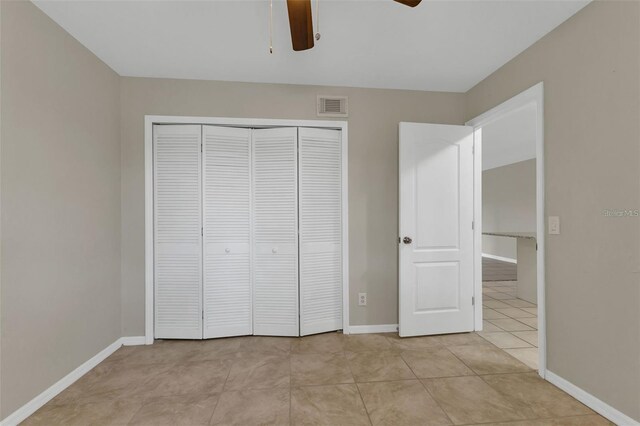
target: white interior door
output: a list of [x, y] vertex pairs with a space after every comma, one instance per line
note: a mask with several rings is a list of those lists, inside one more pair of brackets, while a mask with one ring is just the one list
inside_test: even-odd
[[297, 128], [253, 129], [252, 175], [253, 209], [253, 245], [254, 335], [264, 335], [299, 336], [298, 309], [298, 233], [297, 166]]
[[201, 187], [201, 125], [154, 125], [153, 130], [154, 181], [154, 264], [155, 338], [175, 338], [202, 339], [202, 292]]
[[299, 219], [300, 233], [299, 237], [300, 251], [300, 334], [305, 335], [342, 329], [342, 153], [341, 132], [337, 130], [306, 128], [299, 128]]
[[409, 336], [464, 332], [473, 330], [473, 196], [473, 131], [472, 127], [411, 123], [400, 123], [400, 149], [399, 153], [400, 189], [400, 209], [399, 290], [399, 336]]
[[203, 231], [204, 269], [203, 284], [204, 338], [209, 338], [252, 334], [252, 302], [250, 249], [251, 245], [251, 129], [223, 127], [204, 125], [203, 130]]

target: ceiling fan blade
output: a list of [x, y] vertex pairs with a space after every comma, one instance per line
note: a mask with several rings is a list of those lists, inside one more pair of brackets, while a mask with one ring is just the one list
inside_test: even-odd
[[312, 19], [312, 13], [311, 0], [287, 0], [287, 4], [289, 19], [292, 41], [294, 51], [306, 50], [314, 47], [314, 39]]
[[420, 4], [421, 0], [393, 0], [404, 5], [411, 7], [415, 7]]

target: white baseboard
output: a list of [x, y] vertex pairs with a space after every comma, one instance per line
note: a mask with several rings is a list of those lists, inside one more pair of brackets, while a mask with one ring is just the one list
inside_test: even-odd
[[381, 325], [363, 325], [349, 326], [349, 334], [358, 334], [379, 333], [383, 333], [398, 332], [398, 324], [383, 324]]
[[146, 343], [146, 337], [144, 336], [129, 336], [127, 337], [122, 337], [120, 340], [123, 346], [130, 346], [145, 345]]
[[16, 426], [38, 410], [40, 408], [104, 360], [122, 346], [141, 345], [145, 344], [145, 336], [121, 337], [113, 343], [85, 362], [51, 386], [4, 419], [0, 422], [0, 426]]
[[623, 426], [629, 426], [640, 425], [640, 423], [611, 406], [589, 393], [578, 387], [572, 383], [552, 372], [547, 369], [545, 376], [546, 380], [553, 384], [604, 417], [618, 425]]
[[482, 257], [484, 257], [492, 259], [506, 262], [511, 263], [517, 264], [517, 259], [510, 258], [506, 257], [499, 256], [490, 254], [482, 253]]

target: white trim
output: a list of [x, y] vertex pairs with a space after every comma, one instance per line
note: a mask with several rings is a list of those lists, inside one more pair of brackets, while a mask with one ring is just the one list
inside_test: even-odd
[[54, 384], [25, 404], [0, 422], [0, 426], [12, 426], [17, 425], [23, 421], [79, 379], [84, 375], [103, 361], [122, 346], [128, 346], [145, 345], [145, 336], [129, 336], [120, 338], [62, 378]]
[[640, 425], [640, 422], [635, 420], [601, 400], [551, 371], [546, 370], [546, 380], [553, 384], [604, 417], [618, 425], [629, 426]]
[[353, 325], [349, 327], [350, 334], [359, 334], [382, 333], [392, 333], [398, 331], [398, 324], [382, 324], [380, 325]]
[[154, 219], [153, 212], [153, 152], [152, 148], [153, 144], [153, 121], [149, 120], [145, 116], [145, 147], [144, 151], [145, 165], [145, 344], [153, 344], [154, 336], [154, 256], [153, 223]]
[[476, 127], [483, 127], [501, 118], [506, 115], [526, 107], [533, 103], [540, 101], [543, 93], [543, 81], [533, 86], [507, 100], [493, 108], [466, 122], [465, 125]]
[[343, 334], [350, 334], [349, 299], [349, 241], [348, 200], [348, 124], [344, 121], [341, 134], [342, 140], [342, 221], [342, 233], [343, 231], [342, 246], [343, 298]]
[[473, 157], [473, 219], [474, 223], [473, 232], [473, 237], [474, 241], [473, 248], [473, 280], [474, 294], [473, 298], [474, 302], [474, 331], [482, 331], [483, 327], [482, 290], [482, 200], [482, 127], [476, 127], [473, 133], [474, 140]]
[[123, 337], [119, 340], [123, 346], [132, 346], [145, 345], [146, 343], [146, 336], [126, 336], [128, 337]]
[[338, 130], [342, 130], [346, 129], [347, 125], [346, 121], [310, 120], [265, 119], [251, 118], [208, 117], [173, 116], [145, 115], [145, 123], [151, 126], [154, 124], [196, 124], [253, 128], [286, 127], [297, 127], [328, 128]]
[[52, 399], [71, 385], [121, 347], [125, 338], [120, 338], [62, 378], [54, 384], [18, 409], [0, 422], [0, 426], [12, 426], [17, 425], [34, 413]]
[[484, 257], [492, 259], [510, 263], [517, 264], [517, 259], [489, 254], [485, 253], [482, 253], [482, 257]]
[[348, 233], [348, 126], [346, 121], [310, 120], [292, 120], [270, 119], [213, 117], [166, 116], [145, 115], [145, 122], [144, 156], [145, 160], [145, 344], [152, 344], [154, 339], [153, 322], [154, 315], [153, 286], [153, 192], [153, 162], [152, 155], [153, 137], [152, 133], [154, 124], [193, 124], [257, 128], [280, 127], [302, 127], [335, 129], [341, 131], [342, 141], [342, 211], [343, 227], [342, 231], [343, 263], [343, 333], [349, 334], [349, 256]]
[[[474, 126], [477, 130], [509, 113], [525, 108], [534, 103], [536, 107], [536, 204], [537, 236], [537, 284], [539, 371], [540, 376], [545, 377], [547, 355], [546, 350], [545, 267], [545, 199], [544, 166], [544, 86], [541, 82], [471, 120], [466, 123], [466, 125]], [[475, 277], [476, 298], [480, 298], [482, 293], [481, 270], [481, 250], [476, 252], [476, 260], [480, 262], [480, 268]], [[474, 204], [476, 221], [476, 232], [480, 234], [482, 226], [481, 215], [482, 207], [481, 202]], [[482, 330], [482, 303], [475, 303], [476, 330]], [[482, 177], [482, 167], [476, 167], [474, 171], [475, 179], [480, 182]], [[475, 193], [476, 200], [481, 200], [481, 186], [476, 183]], [[481, 148], [476, 147], [476, 153], [481, 153]], [[476, 165], [481, 164], [481, 160], [476, 160]]]

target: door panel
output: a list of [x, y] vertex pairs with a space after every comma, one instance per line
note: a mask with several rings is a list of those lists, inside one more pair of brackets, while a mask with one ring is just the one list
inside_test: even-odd
[[414, 308], [416, 312], [431, 312], [446, 309], [459, 309], [459, 292], [458, 283], [460, 278], [458, 262], [430, 262], [416, 264], [416, 295]]
[[300, 327], [301, 335], [305, 335], [342, 329], [342, 151], [341, 132], [336, 130], [299, 128], [299, 191], [300, 251]]
[[171, 338], [202, 339], [202, 286], [201, 193], [201, 125], [154, 125], [153, 130], [154, 183], [154, 320], [156, 338]]
[[399, 330], [401, 336], [410, 336], [473, 331], [473, 324], [473, 151], [472, 127], [409, 123], [400, 123], [400, 237], [409, 239], [400, 242], [399, 264], [400, 301]]
[[251, 129], [223, 127], [204, 125], [203, 130], [203, 199], [204, 271], [203, 286], [204, 338], [220, 337], [252, 334], [252, 301], [250, 252], [251, 240]]
[[415, 209], [420, 219], [415, 221], [416, 230], [414, 239], [416, 248], [427, 250], [450, 249], [457, 249], [459, 245], [459, 176], [460, 166], [458, 162], [460, 154], [460, 147], [443, 140], [435, 140], [430, 143], [419, 143], [414, 146], [414, 155], [421, 159], [421, 163], [417, 164], [415, 169], [416, 203]]
[[297, 163], [297, 128], [276, 128], [272, 129], [253, 129], [252, 171], [253, 180], [253, 270], [254, 334], [263, 335], [299, 336], [298, 311], [298, 234]]

